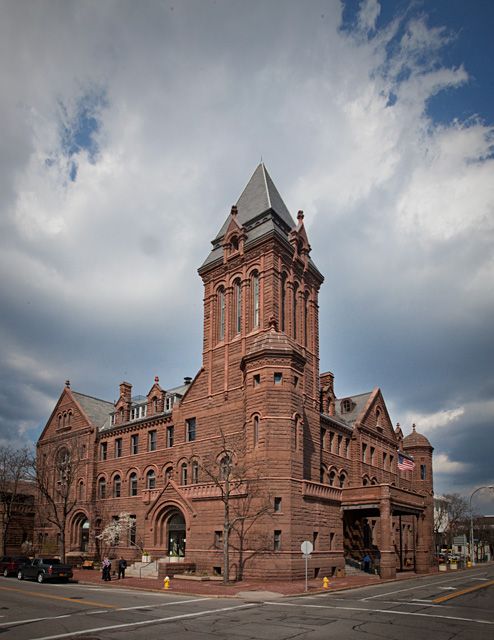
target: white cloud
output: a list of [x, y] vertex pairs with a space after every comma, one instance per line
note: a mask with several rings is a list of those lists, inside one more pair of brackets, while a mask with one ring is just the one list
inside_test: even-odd
[[419, 432], [425, 434], [429, 434], [433, 431], [448, 427], [451, 423], [456, 421], [464, 415], [465, 411], [465, 407], [459, 407], [452, 409], [445, 409], [429, 414], [412, 413], [406, 416], [405, 423], [408, 424], [415, 424]]
[[435, 474], [449, 474], [458, 475], [463, 473], [469, 469], [469, 465], [460, 461], [450, 460], [446, 454], [442, 453], [439, 453], [434, 456], [433, 461], [433, 469]]
[[[12, 2], [0, 22], [0, 39], [11, 55], [0, 58], [3, 86], [0, 110], [4, 137], [0, 155], [0, 252], [2, 311], [0, 331], [10, 365], [2, 368], [7, 408], [24, 392], [20, 378], [52, 399], [68, 376], [79, 390], [111, 398], [124, 374], [142, 393], [157, 372], [165, 384], [174, 384], [200, 364], [202, 293], [196, 269], [208, 254], [210, 243], [262, 155], [290, 210], [304, 209], [315, 262], [327, 279], [320, 293], [322, 366], [335, 370], [337, 387], [348, 386], [350, 393], [379, 385], [392, 391], [391, 401], [402, 423], [416, 422], [418, 431], [440, 434], [477, 414], [474, 395], [479, 389], [490, 398], [489, 355], [492, 343], [494, 197], [491, 125], [479, 119], [436, 124], [426, 112], [432, 96], [469, 85], [468, 63], [458, 59], [452, 68], [441, 63], [442, 53], [451, 40], [448, 32], [406, 12], [379, 29], [380, 4], [375, 0], [361, 3], [356, 31], [341, 30], [342, 7], [338, 2], [284, 3], [282, 12], [272, 3], [209, 2], [148, 3], [137, 12], [132, 1], [100, 4], [67, 2], [32, 6], [28, 13]], [[76, 182], [68, 180], [69, 163], [59, 136], [62, 122], [71, 127], [81, 99], [92, 91], [104, 92], [106, 103], [98, 108], [97, 161], [84, 149], [73, 155], [78, 167]], [[46, 403], [39, 401], [21, 418], [35, 424], [46, 419]], [[477, 403], [487, 413], [488, 400]], [[15, 422], [10, 414], [3, 430]]]
[[381, 11], [381, 6], [377, 0], [363, 0], [360, 5], [358, 17], [358, 23], [359, 29], [365, 33], [375, 30], [376, 21]]

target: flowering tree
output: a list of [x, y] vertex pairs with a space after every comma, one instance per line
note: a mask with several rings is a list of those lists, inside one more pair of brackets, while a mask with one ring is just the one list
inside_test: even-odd
[[143, 552], [142, 541], [135, 536], [129, 534], [136, 529], [136, 518], [126, 512], [122, 512], [115, 518], [110, 521], [96, 538], [102, 542], [103, 546], [103, 551], [102, 555], [106, 555], [118, 545], [120, 540], [128, 538], [129, 544], [142, 552]]

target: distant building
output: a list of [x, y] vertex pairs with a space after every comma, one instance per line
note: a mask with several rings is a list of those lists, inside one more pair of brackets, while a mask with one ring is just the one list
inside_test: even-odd
[[[218, 486], [207, 469], [215, 465], [220, 471], [232, 460], [241, 462], [256, 487], [252, 500], [255, 513], [243, 538], [232, 551], [232, 574], [242, 565], [244, 576], [290, 579], [303, 577], [305, 564], [299, 547], [304, 540], [312, 541], [311, 575], [329, 575], [369, 553], [382, 576], [391, 577], [400, 569], [429, 570], [433, 548], [433, 504], [432, 445], [414, 429], [405, 437], [399, 426], [394, 430], [380, 389], [339, 398], [335, 395], [333, 373], [319, 373], [319, 320], [318, 291], [324, 279], [313, 262], [302, 211], [294, 222], [263, 164], [259, 165], [212, 243], [212, 250], [198, 271], [204, 283], [204, 333], [202, 366], [194, 378], [171, 390], [162, 388], [157, 377], [145, 396], [133, 396], [131, 383], [121, 382], [119, 398], [115, 404], [73, 391], [67, 383], [38, 442], [38, 456], [49, 462], [58, 458], [75, 441], [82, 456], [73, 489], [79, 500], [67, 523], [68, 546], [72, 553], [96, 554], [96, 534], [122, 511], [136, 516], [138, 529], [129, 534], [134, 540], [120, 540], [117, 553], [132, 559], [136, 552], [131, 542], [139, 537], [147, 552], [165, 562], [186, 562], [201, 571], [223, 571], [223, 507]], [[53, 527], [41, 517], [37, 531], [39, 544], [54, 535]], [[232, 507], [249, 506], [247, 490], [241, 487], [233, 497]], [[270, 508], [264, 512], [259, 507], [268, 499]], [[160, 335], [151, 336], [159, 350]]]
[[[0, 550], [4, 549], [4, 543], [6, 555], [19, 554], [23, 551], [29, 550], [29, 543], [33, 543], [34, 532], [35, 510], [35, 487], [33, 483], [26, 481], [20, 481], [16, 491], [6, 491], [6, 495], [0, 500]], [[5, 514], [6, 510], [6, 503], [12, 500], [12, 506], [11, 517], [7, 531], [6, 540], [4, 541]], [[27, 544], [24, 550], [22, 549], [26, 542]]]

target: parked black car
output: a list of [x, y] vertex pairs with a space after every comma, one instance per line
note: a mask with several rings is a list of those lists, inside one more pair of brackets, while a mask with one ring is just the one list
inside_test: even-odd
[[30, 558], [23, 556], [3, 556], [0, 560], [0, 574], [6, 577], [10, 575], [16, 575], [20, 567], [24, 564], [30, 562]]
[[50, 580], [61, 580], [67, 582], [73, 575], [72, 568], [68, 565], [62, 564], [59, 559], [49, 558], [35, 558], [28, 563], [21, 566], [18, 571], [17, 576], [19, 580], [28, 579], [36, 580], [40, 583]]

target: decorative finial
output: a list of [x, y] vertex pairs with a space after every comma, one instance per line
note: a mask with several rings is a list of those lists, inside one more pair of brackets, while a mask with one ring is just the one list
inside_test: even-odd
[[414, 433], [416, 430], [416, 426], [414, 422], [412, 425], [412, 429]]
[[397, 429], [400, 428], [400, 423], [398, 422], [397, 421], [396, 426]]
[[271, 315], [268, 322], [268, 325], [271, 330], [278, 331], [278, 324], [276, 319], [274, 315]]
[[70, 380], [67, 379], [65, 382], [65, 386], [66, 388], [70, 388]]
[[297, 218], [300, 223], [302, 222], [304, 218], [304, 214], [302, 210], [299, 210], [297, 214]]
[[159, 376], [155, 376], [154, 381], [156, 382], [154, 383], [159, 383]]
[[231, 216], [235, 218], [238, 212], [236, 204], [231, 207]]

